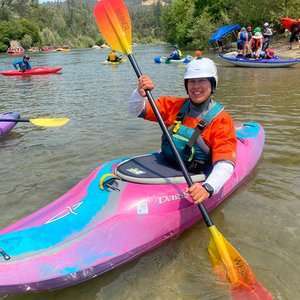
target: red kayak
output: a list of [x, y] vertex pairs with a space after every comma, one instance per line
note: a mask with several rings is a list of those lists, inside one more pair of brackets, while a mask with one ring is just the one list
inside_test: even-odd
[[281, 17], [280, 23], [281, 21], [281, 24], [284, 28], [289, 30], [291, 32], [293, 25], [298, 24], [300, 24], [300, 19], [294, 19], [286, 17], [282, 18]]
[[63, 68], [61, 67], [34, 67], [33, 69], [27, 70], [23, 72], [18, 70], [12, 70], [0, 71], [0, 74], [6, 76], [18, 76], [37, 75], [41, 75], [57, 73]]

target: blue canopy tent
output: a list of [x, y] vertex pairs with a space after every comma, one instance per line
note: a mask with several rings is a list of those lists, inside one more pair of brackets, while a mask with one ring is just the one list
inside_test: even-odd
[[238, 24], [232, 24], [230, 25], [226, 25], [219, 28], [215, 31], [213, 33], [210, 38], [208, 42], [211, 44], [212, 43], [217, 42], [224, 38], [231, 33], [237, 30], [240, 30], [241, 26]]

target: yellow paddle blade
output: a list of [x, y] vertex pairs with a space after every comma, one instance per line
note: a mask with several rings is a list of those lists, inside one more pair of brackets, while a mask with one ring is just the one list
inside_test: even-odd
[[69, 122], [69, 118], [37, 118], [33, 119], [29, 119], [30, 123], [31, 123], [34, 125], [44, 127], [59, 127], [64, 125]]
[[[237, 284], [239, 281], [239, 261], [234, 259], [238, 259], [235, 254], [233, 258], [231, 255], [232, 253], [230, 251], [232, 247], [229, 250], [228, 246], [229, 242], [227, 242], [223, 236], [214, 225], [209, 227], [210, 233], [211, 231], [212, 238], [209, 244], [208, 251], [213, 265], [216, 273], [223, 278], [227, 278], [231, 284]], [[238, 253], [237, 250], [234, 254]]]
[[241, 284], [252, 285], [256, 281], [255, 276], [250, 267], [244, 258], [240, 254], [223, 236], [214, 225], [208, 228], [212, 234], [212, 238], [209, 244], [208, 249], [211, 261], [216, 272], [219, 276], [223, 278], [227, 278], [232, 285]]
[[253, 272], [248, 264], [240, 254], [223, 236], [214, 225], [208, 228], [212, 235], [208, 248], [209, 255], [215, 272], [221, 280], [231, 283], [231, 298], [234, 300], [273, 300], [273, 296], [261, 283], [257, 281]]
[[111, 47], [113, 49], [128, 55], [132, 53], [132, 47], [131, 42], [132, 38], [131, 21], [129, 15], [128, 10], [123, 0], [98, 0], [95, 5], [94, 10], [94, 14], [99, 30], [106, 41]]

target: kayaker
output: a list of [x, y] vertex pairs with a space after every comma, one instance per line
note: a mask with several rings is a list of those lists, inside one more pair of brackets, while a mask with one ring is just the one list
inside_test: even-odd
[[107, 61], [112, 62], [117, 62], [121, 61], [122, 57], [121, 59], [121, 56], [118, 56], [115, 50], [112, 50], [109, 54], [107, 58]]
[[26, 55], [25, 54], [21, 60], [17, 60], [13, 62], [13, 67], [17, 70], [22, 71], [20, 72], [25, 72], [27, 70], [31, 70], [31, 66], [29, 62], [30, 58], [30, 57]]
[[173, 46], [173, 49], [169, 56], [167, 57], [166, 61], [173, 60], [180, 60], [182, 58], [182, 54], [178, 47], [179, 46], [174, 45], [176, 46]]
[[203, 53], [200, 49], [196, 49], [194, 53], [194, 59], [201, 59], [203, 55]]
[[[217, 69], [215, 63], [211, 60], [207, 58], [193, 60], [187, 65], [184, 77], [184, 84], [188, 97], [165, 96], [161, 96], [155, 101], [165, 123], [169, 128], [176, 146], [189, 171], [200, 172], [208, 167], [213, 169], [212, 170], [204, 183], [195, 183], [187, 190], [190, 194], [195, 203], [199, 203], [220, 191], [220, 190], [233, 173], [236, 156], [236, 147], [237, 141], [233, 121], [230, 115], [223, 110], [223, 106], [212, 99], [212, 95], [216, 89], [218, 81]], [[134, 115], [152, 121], [157, 121], [149, 103], [145, 97], [145, 90], [152, 90], [154, 85], [150, 77], [146, 75], [139, 77], [137, 89], [132, 94], [129, 104], [129, 112]], [[177, 165], [174, 155], [165, 137], [163, 135], [161, 148], [162, 152], [166, 159], [172, 163]]]

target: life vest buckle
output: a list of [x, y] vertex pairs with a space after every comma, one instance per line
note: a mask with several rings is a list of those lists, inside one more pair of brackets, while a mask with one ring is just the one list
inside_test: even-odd
[[201, 133], [203, 131], [208, 124], [205, 120], [202, 119], [198, 122], [197, 127], [200, 131]]
[[181, 125], [181, 121], [177, 121], [177, 120], [174, 122], [175, 124], [172, 131], [173, 133], [177, 133], [179, 130]]

